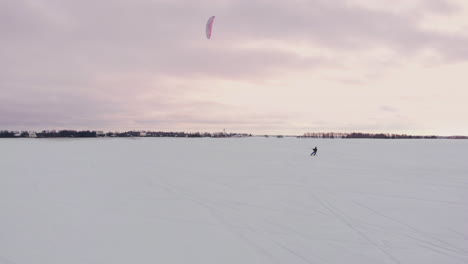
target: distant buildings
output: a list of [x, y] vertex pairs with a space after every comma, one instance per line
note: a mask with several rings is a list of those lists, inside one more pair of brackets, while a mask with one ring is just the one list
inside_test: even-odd
[[345, 138], [350, 134], [348, 133], [341, 133], [329, 132], [325, 133], [321, 132], [316, 132], [312, 133], [303, 133], [305, 134], [301, 137], [312, 138]]

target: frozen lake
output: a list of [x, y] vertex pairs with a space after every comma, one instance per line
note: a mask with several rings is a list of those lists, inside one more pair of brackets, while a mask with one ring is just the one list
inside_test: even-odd
[[[0, 264], [44, 264], [213, 263], [253, 264], [264, 263], [354, 263], [358, 264], [393, 263], [468, 263], [468, 140], [409, 140], [261, 138], [198, 139], [164, 138], [98, 138], [94, 139], [0, 139]], [[314, 146], [318, 146], [318, 156], [308, 156]]]

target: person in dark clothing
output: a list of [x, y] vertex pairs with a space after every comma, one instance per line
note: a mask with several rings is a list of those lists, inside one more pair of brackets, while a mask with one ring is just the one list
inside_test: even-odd
[[311, 155], [315, 156], [317, 153], [317, 149], [318, 151], [317, 147], [314, 147], [313, 152], [309, 155], [313, 156]]

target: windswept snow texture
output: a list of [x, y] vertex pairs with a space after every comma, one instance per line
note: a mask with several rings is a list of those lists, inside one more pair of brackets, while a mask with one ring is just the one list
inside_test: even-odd
[[[51, 264], [206, 263], [260, 264], [283, 263], [354, 263], [358, 264], [393, 263], [468, 263], [468, 141], [426, 140], [330, 140], [287, 138], [186, 139], [168, 138], [102, 138], [94, 139], [0, 139], [0, 263], [11, 264], [47, 263]], [[309, 156], [314, 146], [318, 146], [318, 156]]]

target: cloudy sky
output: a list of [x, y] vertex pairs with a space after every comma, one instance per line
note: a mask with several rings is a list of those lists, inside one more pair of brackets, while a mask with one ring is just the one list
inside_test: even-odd
[[[350, 132], [354, 131], [449, 135], [468, 134], [468, 1], [461, 0], [179, 0], [0, 0], [0, 129], [80, 129], [113, 130], [217, 131], [282, 134], [299, 134], [322, 131]], [[205, 23], [212, 14], [216, 16], [211, 40], [205, 38]]]

